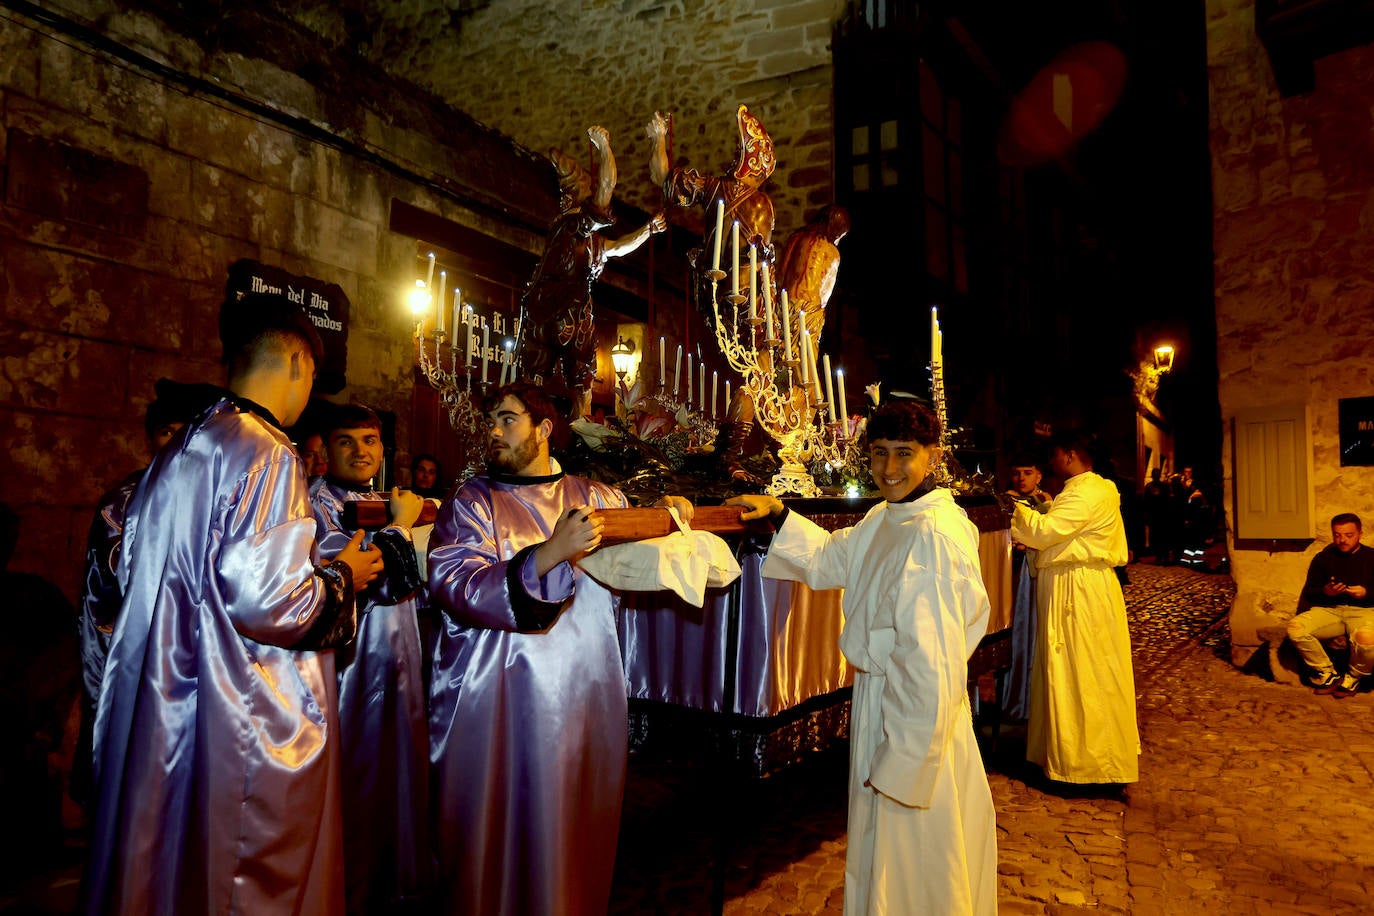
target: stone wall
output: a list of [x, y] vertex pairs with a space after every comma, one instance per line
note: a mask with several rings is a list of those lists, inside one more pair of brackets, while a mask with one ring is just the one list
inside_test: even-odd
[[1374, 366], [1367, 355], [1374, 347], [1374, 80], [1374, 47], [1365, 46], [1317, 61], [1315, 90], [1307, 96], [1280, 98], [1268, 59], [1255, 34], [1253, 0], [1207, 0], [1214, 204], [1216, 303], [1220, 400], [1226, 428], [1223, 458], [1228, 516], [1232, 511], [1233, 455], [1230, 422], [1238, 409], [1304, 400], [1312, 415], [1316, 501], [1310, 545], [1272, 551], [1232, 542], [1232, 567], [1238, 590], [1231, 617], [1233, 657], [1243, 663], [1259, 642], [1256, 630], [1292, 615], [1310, 558], [1330, 541], [1329, 518], [1346, 510], [1374, 520], [1374, 468], [1340, 467], [1337, 413], [1340, 398], [1374, 396]]
[[[331, 97], [270, 62], [229, 52], [209, 53], [150, 18], [90, 5], [90, 19], [41, 24], [17, 14], [0, 18], [0, 163], [9, 177], [0, 218], [0, 442], [7, 457], [0, 499], [19, 514], [19, 542], [9, 570], [38, 573], [74, 597], [91, 509], [103, 491], [146, 462], [141, 418], [157, 377], [223, 382], [215, 324], [230, 264], [245, 257], [339, 285], [350, 299], [348, 386], [334, 400], [360, 400], [398, 414], [397, 442], [408, 447], [413, 355], [409, 318], [399, 294], [416, 270], [416, 241], [388, 231], [390, 202], [398, 199], [536, 252], [555, 207], [546, 163], [419, 93], [384, 83], [371, 110], [358, 99]], [[144, 202], [101, 222], [61, 195], [82, 184], [81, 167], [52, 167], [39, 200], [18, 187], [48, 161], [18, 160], [20, 147], [35, 140], [83, 166], [118, 172], [133, 189], [146, 182]], [[402, 128], [391, 116], [399, 105], [409, 113]]]

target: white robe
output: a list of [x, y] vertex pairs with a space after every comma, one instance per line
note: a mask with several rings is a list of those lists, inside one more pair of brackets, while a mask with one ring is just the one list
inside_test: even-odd
[[1115, 485], [1091, 471], [1072, 476], [1046, 515], [1018, 506], [1012, 520], [1012, 538], [1040, 551], [1036, 558], [1038, 621], [1027, 742], [1027, 759], [1043, 767], [1049, 779], [1073, 783], [1125, 783], [1137, 781], [1140, 743], [1137, 727], [1131, 649], [1123, 595], [1114, 568], [1128, 561], [1127, 543], [1120, 512], [1120, 495]]
[[946, 489], [938, 489], [910, 503], [876, 505], [855, 527], [830, 533], [792, 512], [775, 536], [762, 570], [766, 576], [799, 580], [816, 589], [843, 587], [846, 620], [839, 647], [856, 670], [851, 719], [851, 757], [844, 913], [901, 916], [996, 913], [997, 892], [996, 827], [992, 799], [972, 725], [967, 693], [967, 659], [986, 629], [991, 609], [980, 574], [977, 531]]

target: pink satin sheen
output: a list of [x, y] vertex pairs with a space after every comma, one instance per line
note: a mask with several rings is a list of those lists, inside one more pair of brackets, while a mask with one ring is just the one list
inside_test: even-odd
[[[442, 507], [434, 529], [428, 561], [431, 602], [444, 612], [431, 687], [430, 725], [438, 880], [441, 912], [544, 916], [603, 916], [609, 903], [627, 755], [627, 700], [615, 625], [616, 599], [609, 591], [565, 562], [541, 578], [535, 574], [532, 553], [519, 553], [546, 541], [558, 516], [575, 505], [624, 506], [622, 495], [606, 486], [570, 476], [518, 484], [473, 477]], [[515, 603], [542, 603], [557, 615], [546, 629], [518, 632]], [[509, 568], [519, 554], [520, 568]]]
[[95, 725], [97, 804], [84, 904], [90, 913], [340, 913], [344, 904], [334, 652], [292, 650], [328, 612], [325, 582], [314, 573], [314, 523], [300, 466], [286, 435], [257, 416], [224, 399], [199, 422], [191, 424], [158, 455], [131, 502], [119, 578], [127, 596], [112, 639]]

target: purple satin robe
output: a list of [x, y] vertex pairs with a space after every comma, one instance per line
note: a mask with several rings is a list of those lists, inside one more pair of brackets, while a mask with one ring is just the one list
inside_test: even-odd
[[[424, 664], [417, 615], [423, 604], [423, 593], [395, 596], [388, 576], [381, 576], [359, 595], [359, 621], [356, 641], [336, 651], [339, 684], [338, 707], [343, 773], [344, 846], [349, 913], [382, 912], [424, 899], [432, 871], [428, 832], [428, 746]], [[310, 483], [320, 556], [329, 560], [345, 547], [354, 532], [341, 528], [341, 514], [345, 501], [384, 498], [370, 489], [355, 490], [323, 476]], [[373, 536], [369, 532], [363, 543], [372, 546]]]
[[435, 772], [438, 875], [443, 913], [515, 916], [605, 916], [615, 860], [627, 755], [627, 699], [616, 630], [614, 594], [566, 562], [539, 578], [534, 572], [533, 549], [547, 540], [559, 515], [573, 506], [621, 507], [625, 497], [606, 485], [558, 474], [524, 483], [500, 482], [481, 475], [466, 482], [440, 511], [430, 543], [429, 576], [431, 601], [444, 611], [431, 688], [431, 757]]
[[337, 642], [352, 633], [353, 601], [347, 574], [314, 566], [315, 529], [302, 470], [287, 436], [243, 402], [227, 396], [160, 451], [130, 503], [118, 575], [126, 598], [113, 634], [98, 706], [95, 733], [97, 800], [84, 904], [90, 913], [169, 914], [206, 913], [340, 913], [344, 904], [334, 652], [298, 648]]

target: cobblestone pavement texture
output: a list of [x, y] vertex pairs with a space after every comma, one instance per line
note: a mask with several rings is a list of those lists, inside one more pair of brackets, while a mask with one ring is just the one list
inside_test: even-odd
[[[1365, 692], [1343, 701], [1275, 683], [1230, 665], [1226, 614], [1235, 588], [1228, 576], [1140, 564], [1130, 567], [1131, 584], [1125, 589], [1133, 643], [1142, 745], [1141, 779], [1122, 800], [1059, 797], [1021, 759], [1024, 730], [1004, 728], [986, 762], [998, 817], [999, 909], [1002, 914], [1060, 914], [1081, 911], [1140, 914], [1358, 913], [1374, 912], [1374, 836], [1361, 812], [1374, 768], [1374, 737], [1369, 726], [1374, 697]], [[846, 758], [835, 750], [745, 790], [724, 790], [690, 769], [632, 760], [612, 913], [694, 914], [711, 912], [714, 842], [708, 821], [725, 818], [724, 913], [729, 914], [839, 914], [842, 908]]]

